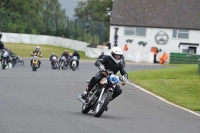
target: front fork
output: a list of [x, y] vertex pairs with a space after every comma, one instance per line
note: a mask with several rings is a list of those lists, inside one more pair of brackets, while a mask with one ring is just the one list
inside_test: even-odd
[[101, 92], [100, 96], [98, 100], [98, 103], [101, 103], [101, 100], [105, 90], [105, 87], [104, 87]]
[[[101, 103], [101, 100], [103, 95], [105, 91], [105, 85], [102, 89], [100, 96], [98, 100], [98, 103]], [[113, 88], [111, 87], [109, 87], [108, 90], [109, 91], [113, 92]]]
[[37, 65], [37, 60], [33, 60], [32, 64]]

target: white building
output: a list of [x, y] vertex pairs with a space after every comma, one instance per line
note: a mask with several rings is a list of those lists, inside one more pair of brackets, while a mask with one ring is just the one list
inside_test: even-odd
[[[112, 46], [117, 45], [123, 49], [124, 45], [127, 44], [129, 48], [128, 52], [129, 54], [142, 53], [144, 54], [149, 52], [153, 46], [158, 48], [169, 53], [172, 52], [181, 53], [185, 53], [200, 54], [200, 50], [199, 46], [200, 40], [200, 0], [181, 0], [174, 2], [174, 0], [113, 0], [113, 7], [111, 15], [110, 32], [110, 41]], [[163, 52], [158, 53], [161, 55]], [[145, 43], [147, 45], [141, 45]]]

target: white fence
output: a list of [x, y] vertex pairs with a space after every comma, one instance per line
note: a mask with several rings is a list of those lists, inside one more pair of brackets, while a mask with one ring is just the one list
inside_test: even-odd
[[49, 45], [65, 47], [68, 48], [80, 51], [85, 51], [86, 48], [89, 44], [85, 42], [78, 41], [65, 38], [59, 37], [50, 36], [42, 35], [38, 35], [24, 34], [8, 33], [3, 33], [2, 40], [4, 42], [18, 43], [35, 44]]
[[[97, 58], [103, 51], [105, 54], [106, 55], [110, 55], [111, 51], [109, 49], [91, 48], [86, 46], [90, 44], [89, 43], [78, 41], [60, 37], [49, 36], [43, 35], [37, 35], [25, 34], [7, 33], [3, 33], [2, 40], [4, 42], [18, 43], [35, 44], [49, 45], [58, 46], [64, 47], [76, 50], [85, 52], [86, 56], [92, 58]], [[123, 53], [126, 61], [139, 62], [153, 63], [153, 53], [144, 51], [140, 51], [130, 52], [127, 51]]]
[[[138, 62], [153, 63], [153, 57], [154, 57], [152, 52], [148, 52], [136, 51], [132, 53], [132, 52], [125, 51], [124, 53], [123, 51], [124, 56], [126, 61]], [[93, 58], [97, 58], [101, 53], [102, 52], [104, 52], [105, 55], [109, 55], [111, 54], [111, 50], [105, 49], [91, 48], [87, 47], [85, 52], [87, 57]]]

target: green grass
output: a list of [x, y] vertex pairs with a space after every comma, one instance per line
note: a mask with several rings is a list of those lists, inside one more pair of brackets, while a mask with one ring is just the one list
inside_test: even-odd
[[151, 70], [139, 71], [129, 72], [129, 80], [142, 87], [168, 100], [169, 101], [186, 108], [190, 109], [194, 111], [200, 111], [200, 74], [198, 74], [198, 66], [197, 64], [195, 65], [172, 65], [176, 67], [171, 68], [155, 70]]
[[[16, 43], [5, 43], [5, 47], [6, 47], [11, 50], [15, 53], [22, 57], [31, 57], [30, 55], [37, 45]], [[40, 49], [43, 55], [43, 58], [49, 58], [51, 54], [51, 53], [55, 53], [59, 58], [61, 55], [64, 51], [64, 50], [68, 50], [69, 53], [73, 53], [74, 50], [72, 49], [70, 49], [62, 47], [56, 46], [44, 45], [38, 45], [39, 46], [40, 46]], [[96, 59], [89, 58], [85, 56], [85, 52], [79, 51], [77, 52], [80, 54], [81, 60], [94, 60]]]

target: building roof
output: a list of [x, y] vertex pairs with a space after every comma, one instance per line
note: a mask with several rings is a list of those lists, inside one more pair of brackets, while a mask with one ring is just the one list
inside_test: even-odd
[[146, 27], [168, 28], [187, 29], [193, 29], [195, 30], [200, 29], [200, 0], [114, 0], [113, 2], [113, 6], [111, 18], [111, 25], [131, 26]]
[[183, 43], [181, 42], [178, 47], [180, 47], [182, 45], [188, 45], [199, 46], [199, 44], [191, 43]]

